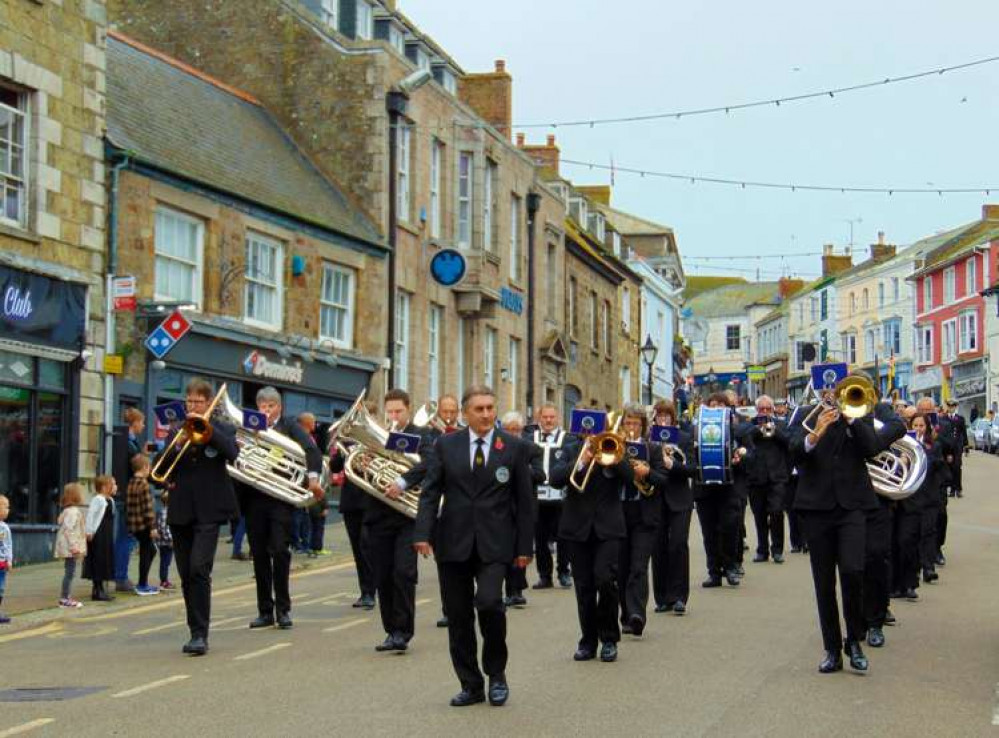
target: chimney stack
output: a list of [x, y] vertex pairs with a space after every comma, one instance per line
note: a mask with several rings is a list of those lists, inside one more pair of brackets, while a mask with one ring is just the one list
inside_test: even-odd
[[518, 134], [518, 147], [532, 159], [536, 166], [540, 168], [543, 176], [551, 178], [560, 177], [559, 168], [560, 150], [556, 144], [555, 135], [548, 135], [546, 145], [522, 145], [521, 140], [522, 134]]
[[999, 220], [999, 205], [993, 204], [985, 204], [982, 208], [982, 220]]
[[883, 231], [878, 231], [878, 242], [870, 246], [871, 254], [871, 261], [875, 263], [882, 263], [889, 260], [895, 256], [898, 248], [893, 244], [889, 244], [885, 242], [885, 235]]
[[834, 248], [832, 244], [826, 244], [823, 246], [822, 267], [822, 277], [829, 277], [837, 275], [851, 268], [852, 266], [852, 257], [848, 248], [843, 255], [838, 255], [834, 253]]
[[468, 74], [459, 79], [458, 92], [459, 99], [468, 105], [483, 119], [495, 128], [505, 137], [510, 138], [512, 121], [512, 78], [506, 70], [505, 60], [496, 60], [494, 72]]

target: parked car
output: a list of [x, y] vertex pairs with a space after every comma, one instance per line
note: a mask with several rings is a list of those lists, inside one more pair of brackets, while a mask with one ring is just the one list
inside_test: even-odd
[[993, 446], [992, 439], [993, 425], [985, 418], [978, 418], [968, 427], [969, 443], [974, 449], [991, 452]]
[[989, 439], [988, 448], [993, 453], [999, 452], [999, 417], [998, 417], [992, 421], [989, 430]]

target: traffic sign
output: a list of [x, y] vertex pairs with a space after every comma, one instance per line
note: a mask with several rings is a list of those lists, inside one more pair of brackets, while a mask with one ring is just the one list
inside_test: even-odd
[[147, 338], [145, 344], [148, 350], [158, 359], [162, 359], [172, 348], [177, 342], [167, 331], [161, 323]]
[[135, 310], [137, 305], [136, 296], [136, 277], [129, 275], [127, 276], [117, 276], [112, 279], [112, 286], [113, 310]]

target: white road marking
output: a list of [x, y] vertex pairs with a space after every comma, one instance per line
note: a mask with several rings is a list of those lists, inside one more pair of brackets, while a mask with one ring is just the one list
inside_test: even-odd
[[341, 624], [329, 627], [323, 629], [323, 632], [335, 632], [354, 627], [363, 623], [369, 622], [372, 618], [359, 618]]
[[[185, 625], [187, 621], [179, 620], [164, 624], [143, 629], [133, 632], [131, 635], [135, 636], [148, 634], [162, 631]], [[238, 621], [243, 620], [246, 616], [239, 616], [217, 621], [211, 621], [212, 628]]]
[[52, 718], [42, 718], [16, 726], [0, 732], [0, 738], [6, 738], [9, 736], [19, 735], [49, 724], [56, 721]]
[[432, 598], [422, 598], [424, 599], [419, 599], [415, 601], [414, 605], [421, 605], [430, 603], [434, 601]]
[[259, 657], [288, 647], [292, 644], [286, 642], [275, 644], [269, 647], [235, 657], [233, 660], [238, 661], [247, 660]]
[[112, 698], [122, 698], [129, 697], [183, 680], [189, 679], [191, 675], [176, 675], [133, 688], [116, 693], [111, 695]]

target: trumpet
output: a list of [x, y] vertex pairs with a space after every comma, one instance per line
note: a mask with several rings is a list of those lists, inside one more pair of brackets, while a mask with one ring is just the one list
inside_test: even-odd
[[[574, 489], [581, 492], [585, 490], [595, 466], [599, 465], [605, 467], [613, 466], [619, 463], [624, 457], [626, 453], [626, 447], [624, 438], [619, 431], [623, 416], [617, 415], [610, 430], [588, 437], [585, 442], [575, 463], [569, 480]], [[578, 464], [588, 447], [593, 454], [588, 464], [582, 481], [578, 481]], [[615, 417], [613, 413], [608, 416], [608, 420]]]
[[210, 441], [213, 431], [210, 420], [219, 402], [226, 394], [226, 387], [224, 383], [203, 415], [191, 414], [186, 416], [181, 430], [176, 433], [169, 444], [160, 455], [150, 472], [150, 479], [159, 484], [164, 484], [169, 480], [181, 458], [185, 455], [192, 445], [201, 446], [206, 444]]

